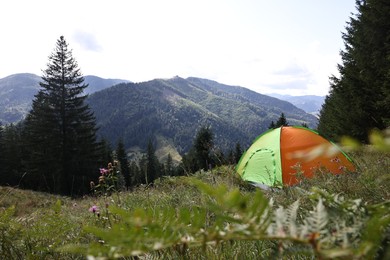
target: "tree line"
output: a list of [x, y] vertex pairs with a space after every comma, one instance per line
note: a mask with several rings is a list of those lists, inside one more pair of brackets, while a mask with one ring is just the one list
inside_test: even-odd
[[[53, 170], [53, 165], [49, 165], [56, 159], [46, 154], [46, 160], [32, 162], [26, 161], [33, 157], [27, 153], [33, 152], [26, 144], [26, 126], [24, 121], [19, 123], [0, 126], [0, 161], [2, 166], [0, 170], [0, 184], [10, 186], [66, 195], [77, 196], [92, 192], [90, 185], [91, 181], [98, 183], [101, 173], [99, 169], [108, 168], [107, 165], [117, 161], [120, 168], [116, 179], [114, 190], [130, 190], [134, 187], [141, 185], [152, 185], [156, 179], [166, 176], [175, 176], [188, 175], [200, 170], [208, 170], [217, 166], [230, 164], [235, 165], [239, 160], [243, 152], [240, 143], [236, 143], [235, 147], [225, 154], [214, 145], [214, 135], [211, 127], [200, 127], [193, 141], [193, 145], [188, 153], [184, 155], [180, 163], [175, 163], [169, 153], [164, 162], [159, 161], [156, 155], [155, 146], [150, 138], [145, 154], [138, 160], [129, 160], [123, 141], [119, 139], [116, 148], [112, 149], [109, 143], [104, 139], [96, 143], [97, 150], [91, 155], [96, 156], [96, 161], [90, 161], [92, 166], [89, 173], [78, 171], [71, 172], [67, 177], [71, 176], [73, 181], [68, 191], [57, 189], [54, 178], [62, 173], [63, 169], [58, 169], [49, 176], [49, 170]], [[61, 167], [61, 163], [56, 162], [57, 167]], [[50, 183], [50, 179], [44, 178], [53, 178]], [[34, 164], [34, 168], [29, 167]]]
[[118, 189], [127, 190], [139, 185], [152, 185], [156, 179], [166, 176], [179, 176], [192, 174], [200, 170], [208, 170], [217, 166], [226, 165], [235, 165], [239, 160], [243, 152], [239, 143], [236, 144], [235, 148], [230, 150], [225, 154], [220, 150], [214, 146], [214, 135], [211, 127], [202, 126], [198, 131], [193, 141], [193, 145], [188, 153], [183, 156], [182, 161], [178, 163], [174, 163], [171, 155], [169, 154], [164, 162], [159, 161], [155, 153], [155, 147], [151, 139], [149, 140], [146, 152], [139, 160], [129, 160], [122, 140], [119, 140], [117, 147], [113, 152], [113, 156], [112, 161], [118, 160], [120, 167], [120, 179], [123, 179], [122, 183], [118, 182], [119, 186]]

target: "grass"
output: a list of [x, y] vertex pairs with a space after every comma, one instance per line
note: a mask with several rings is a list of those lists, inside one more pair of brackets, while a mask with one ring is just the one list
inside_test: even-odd
[[[235, 201], [239, 203], [249, 203], [234, 197], [234, 190], [238, 190], [242, 196], [254, 197], [256, 189], [240, 179], [235, 173], [233, 167], [224, 166], [207, 172], [199, 172], [192, 176], [213, 188], [208, 192], [203, 191], [196, 185], [192, 185], [189, 177], [170, 177], [159, 179], [154, 186], [140, 186], [129, 192], [119, 192], [107, 197], [88, 196], [76, 199], [8, 187], [0, 187], [0, 258], [8, 259], [84, 259], [89, 252], [99, 252], [93, 250], [94, 244], [99, 250], [99, 239], [95, 232], [110, 232], [116, 227], [124, 229], [130, 228], [126, 221], [134, 217], [133, 212], [142, 213], [144, 217], [153, 216], [152, 221], [168, 229], [172, 228], [173, 233], [180, 230], [170, 226], [173, 220], [169, 218], [170, 210], [189, 209], [190, 214], [194, 214], [201, 208], [213, 207], [222, 201], [225, 205], [218, 205], [225, 211], [229, 211], [228, 204]], [[303, 181], [299, 186], [263, 191], [265, 198], [273, 201], [274, 214], [279, 207], [287, 208], [299, 199], [299, 211], [297, 223], [302, 224], [313, 209], [312, 187], [324, 192], [325, 196], [341, 197], [345, 200], [361, 200], [363, 207], [382, 204], [388, 209], [390, 198], [390, 154], [366, 150], [361, 150], [351, 154], [359, 168], [358, 173], [348, 173], [336, 176], [319, 171], [315, 178]], [[310, 245], [297, 243], [292, 247], [293, 240], [284, 242], [279, 239], [256, 239], [256, 230], [251, 230], [247, 238], [237, 235], [229, 240], [211, 233], [218, 226], [212, 221], [218, 221], [218, 207], [216, 211], [207, 210], [206, 214], [209, 231], [208, 238], [212, 241], [200, 246], [191, 247], [191, 243], [174, 243], [160, 250], [152, 250], [140, 255], [141, 259], [265, 259], [273, 258], [304, 259], [320, 258]], [[358, 251], [360, 238], [356, 238], [350, 248]], [[88, 210], [94, 205], [99, 207], [99, 217]], [[124, 215], [111, 213], [115, 209], [125, 210]], [[221, 186], [226, 187], [226, 196], [218, 194], [224, 190], [217, 190]], [[110, 239], [105, 242], [116, 241], [120, 246], [123, 241]], [[70, 245], [76, 245], [70, 250], [62, 250]], [[341, 244], [334, 253], [341, 254]], [[323, 199], [327, 207], [331, 200]], [[350, 216], [349, 221], [357, 221]], [[237, 205], [231, 204], [239, 211]], [[224, 224], [229, 220], [223, 219]], [[184, 233], [187, 227], [183, 227]]]

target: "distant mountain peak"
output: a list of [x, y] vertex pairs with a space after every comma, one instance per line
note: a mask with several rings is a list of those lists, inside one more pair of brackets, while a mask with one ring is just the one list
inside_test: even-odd
[[[317, 119], [290, 103], [273, 97], [263, 95], [243, 87], [226, 85], [213, 80], [192, 77], [184, 78], [177, 76], [167, 79], [154, 79], [146, 82], [132, 83], [127, 80], [113, 79], [106, 79], [92, 75], [88, 75], [83, 78], [89, 86], [87, 90], [93, 94], [88, 97], [87, 101], [94, 112], [99, 128], [99, 134], [114, 145], [122, 137], [126, 148], [137, 147], [142, 150], [150, 139], [154, 140], [158, 149], [162, 149], [160, 154], [170, 154], [177, 158], [188, 150], [199, 127], [206, 125], [211, 126], [215, 136], [215, 144], [223, 150], [233, 146], [238, 142], [244, 147], [252, 142], [254, 138], [266, 130], [272, 120], [276, 121], [283, 112], [290, 124], [299, 125], [303, 123], [313, 126], [317, 124]], [[16, 122], [24, 117], [30, 108], [34, 95], [38, 91], [41, 78], [35, 74], [24, 73], [9, 76], [0, 80], [0, 120], [4, 123]], [[169, 150], [165, 149], [169, 143]]]
[[288, 95], [274, 94], [270, 94], [270, 96], [272, 96], [281, 100], [284, 100], [293, 104], [298, 107], [302, 109], [306, 112], [312, 114], [317, 115], [321, 109], [323, 102], [324, 104], [325, 96], [308, 95], [296, 96]]
[[[40, 87], [39, 84], [41, 77], [35, 74], [29, 73], [16, 73], [18, 74], [13, 74], [0, 79], [0, 121], [4, 124], [17, 122], [23, 119], [31, 107], [32, 100]], [[90, 94], [123, 82], [127, 83], [131, 81], [118, 79], [106, 79], [91, 75], [84, 76], [85, 82], [89, 85], [85, 93]]]
[[[304, 123], [315, 127], [317, 119], [288, 102], [254, 92], [243, 87], [225, 85], [214, 81], [200, 78], [190, 77], [185, 79], [180, 77], [175, 77], [167, 79], [158, 79], [132, 84], [122, 84], [93, 94], [88, 101], [96, 116], [100, 130], [100, 134], [113, 144], [117, 143], [118, 138], [122, 138], [126, 148], [137, 147], [144, 150], [150, 138], [155, 141], [157, 147], [163, 146], [158, 142], [163, 141], [176, 149], [173, 154], [182, 154], [190, 148], [195, 134], [202, 125], [210, 125], [214, 133], [217, 147], [223, 150], [233, 147], [238, 142], [245, 146], [252, 142], [254, 138], [267, 129], [271, 121], [276, 121], [280, 116], [284, 112], [290, 124], [300, 125]], [[111, 104], [107, 108], [106, 104]]]

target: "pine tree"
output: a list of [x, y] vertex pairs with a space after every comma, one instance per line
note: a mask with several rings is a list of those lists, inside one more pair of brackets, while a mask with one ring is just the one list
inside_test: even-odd
[[232, 149], [231, 148], [228, 152], [226, 157], [225, 160], [227, 164], [232, 165], [236, 163], [235, 160], [235, 158], [234, 153]]
[[270, 125], [269, 125], [268, 129], [275, 129], [276, 127], [274, 121], [271, 121]]
[[144, 179], [142, 174], [140, 168], [135, 161], [132, 161], [129, 166], [130, 183], [130, 187], [132, 187], [140, 184], [144, 182], [143, 181]]
[[198, 170], [200, 169], [198, 165], [197, 159], [196, 152], [194, 147], [191, 147], [191, 148], [186, 154], [182, 156], [182, 168], [183, 172], [181, 174], [183, 175], [189, 173], [194, 173]]
[[160, 169], [158, 160], [155, 154], [155, 149], [153, 145], [152, 140], [149, 140], [147, 148], [146, 161], [146, 170], [145, 175], [146, 173], [147, 184], [152, 183], [159, 177], [160, 177]]
[[243, 154], [240, 143], [238, 141], [236, 144], [234, 155], [236, 165], [237, 164], [241, 158], [242, 154]]
[[281, 113], [281, 114], [277, 121], [275, 125], [275, 129], [276, 128], [284, 126], [288, 126], [289, 124], [284, 114], [285, 113]]
[[112, 162], [114, 160], [113, 155], [113, 151], [109, 143], [106, 139], [102, 138], [98, 143], [99, 151], [99, 158], [98, 160], [99, 168], [103, 168], [106, 167], [108, 162]]
[[124, 178], [126, 188], [129, 188], [131, 184], [130, 181], [130, 174], [129, 165], [126, 152], [125, 149], [124, 144], [122, 139], [120, 139], [117, 146], [116, 153], [117, 159], [120, 163], [121, 168], [121, 172]]
[[331, 89], [320, 112], [318, 131], [329, 138], [337, 139], [344, 135], [351, 136], [365, 142], [369, 131], [374, 128], [384, 129], [390, 125], [390, 62], [389, 58], [390, 48], [390, 21], [389, 17], [390, 9], [390, 2], [383, 0], [357, 0], [356, 5], [358, 14], [350, 18], [346, 31], [342, 36], [346, 50], [341, 51], [342, 64], [338, 66], [340, 77], [332, 76], [330, 79]]
[[174, 174], [174, 169], [173, 160], [171, 154], [169, 153], [166, 160], [165, 167], [164, 166], [165, 170], [165, 175], [168, 176], [173, 176]]
[[213, 133], [210, 127], [202, 127], [198, 132], [196, 136], [194, 141], [194, 145], [196, 160], [198, 165], [197, 170], [202, 169], [207, 170], [212, 163], [211, 155], [211, 151], [213, 147]]
[[57, 41], [55, 49], [49, 57], [49, 61], [41, 79], [40, 88], [33, 101], [32, 108], [26, 119], [25, 129], [30, 157], [28, 159], [28, 173], [41, 180], [42, 184], [39, 188], [55, 193], [70, 195], [82, 193], [88, 190], [88, 184], [91, 179], [95, 179], [95, 172], [97, 172], [97, 153], [98, 145], [96, 141], [96, 125], [93, 113], [85, 102], [84, 90], [88, 85], [83, 83], [84, 79], [68, 45], [62, 35]]

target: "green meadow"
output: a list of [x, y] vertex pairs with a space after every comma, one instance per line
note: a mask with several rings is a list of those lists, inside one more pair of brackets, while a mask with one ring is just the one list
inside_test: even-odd
[[366, 147], [350, 153], [358, 168], [358, 172], [333, 175], [323, 170], [318, 171], [315, 178], [303, 180], [298, 186], [260, 190], [241, 180], [232, 166], [224, 166], [207, 171], [201, 171], [190, 176], [168, 177], [157, 179], [153, 186], [139, 186], [130, 191], [116, 191], [87, 196], [77, 199], [8, 187], [0, 187], [0, 258], [5, 259], [240, 259], [389, 259], [390, 217], [390, 153]]

